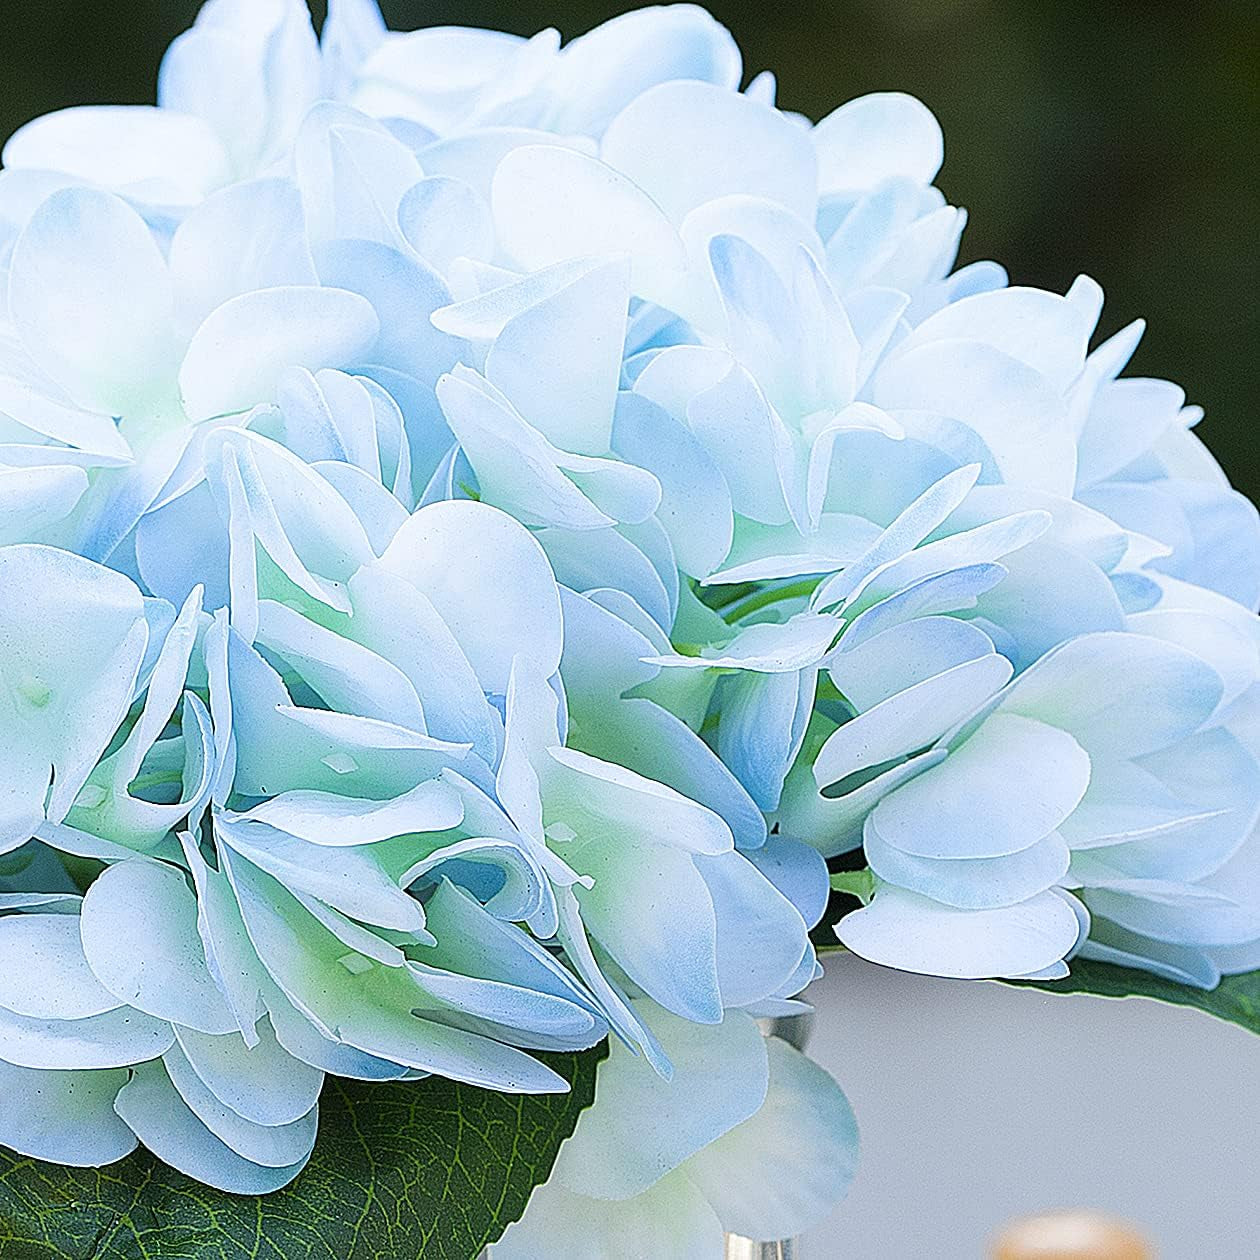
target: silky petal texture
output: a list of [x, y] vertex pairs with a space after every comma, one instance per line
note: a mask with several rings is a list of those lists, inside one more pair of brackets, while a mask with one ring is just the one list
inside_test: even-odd
[[420, 259], [374, 241], [338, 240], [319, 247], [315, 253], [321, 284], [340, 287], [364, 298], [375, 312], [380, 334], [347, 360], [402, 372], [425, 387], [431, 387], [441, 373], [452, 369], [465, 352], [461, 342], [433, 327], [431, 313], [448, 305], [452, 297], [442, 278]]
[[341, 289], [291, 286], [257, 290], [232, 298], [212, 312], [192, 337], [179, 372], [179, 387], [186, 411], [194, 422], [244, 411], [258, 403], [274, 401], [281, 372], [290, 367], [320, 368], [349, 366], [371, 347], [380, 332], [376, 316], [366, 299]]
[[106, 187], [152, 203], [194, 204], [230, 177], [229, 161], [217, 136], [203, 120], [173, 110], [141, 106], [81, 106], [49, 114], [26, 125], [11, 137], [3, 149], [3, 165], [10, 169], [32, 169], [63, 172], [78, 182]]
[[90, 189], [70, 189], [54, 194], [36, 212], [14, 247], [9, 270], [9, 303], [16, 329], [30, 357], [82, 407], [122, 416], [151, 403], [173, 376], [175, 348], [172, 338], [173, 290], [166, 263], [141, 217], [117, 197]]
[[900, 559], [922, 543], [963, 501], [976, 482], [981, 470], [978, 465], [968, 465], [940, 479], [909, 504], [867, 549], [840, 573], [823, 584], [811, 598], [812, 607], [823, 608], [849, 600], [886, 566]]
[[[507, 400], [480, 377], [461, 369], [438, 382], [437, 396], [452, 430], [475, 473], [481, 497], [527, 524], [580, 530], [607, 528], [616, 523], [564, 468], [569, 461], [516, 413]], [[640, 520], [650, 513], [653, 505], [644, 503], [635, 515]]]
[[742, 854], [728, 853], [699, 860], [698, 865], [712, 898], [717, 924], [717, 953], [719, 984], [724, 1007], [745, 1007], [784, 990], [808, 951], [807, 928], [799, 910], [772, 886], [754, 864]]
[[894, 626], [867, 639], [860, 639], [850, 648], [848, 635], [843, 636], [836, 651], [828, 659], [827, 666], [832, 682], [859, 712], [865, 712], [899, 692], [955, 667], [990, 654], [994, 649], [992, 639], [972, 622], [941, 616], [928, 616]]
[[[593, 840], [562, 852], [567, 862], [592, 880], [592, 887], [573, 889], [587, 930], [633, 982], [660, 1005], [686, 1019], [707, 1024], [719, 1023], [722, 1015], [717, 959], [717, 927], [712, 898], [692, 856], [673, 848], [613, 833], [606, 839]], [[671, 940], [663, 939], [655, 924], [654, 915], [665, 887], [678, 916]]]
[[0, 1010], [0, 1038], [4, 1046], [5, 1062], [24, 1067], [64, 1070], [117, 1068], [147, 1061], [163, 1054], [174, 1041], [174, 1033], [170, 1024], [131, 1008], [121, 1007], [112, 1011], [78, 1020], [40, 1020], [16, 1015]]
[[567, 149], [542, 145], [515, 148], [501, 161], [494, 178], [492, 198], [496, 229], [502, 248], [521, 265], [532, 270], [577, 257], [605, 253], [627, 253], [631, 260], [631, 290], [638, 296], [670, 305], [682, 294], [687, 262], [682, 241], [662, 210], [639, 187], [604, 163]]
[[716, 1027], [700, 1027], [661, 1011], [647, 1010], [646, 1017], [674, 1066], [673, 1080], [664, 1081], [639, 1058], [620, 1045], [614, 1045], [597, 1079], [595, 1100], [563, 1147], [552, 1174], [555, 1181], [570, 1192], [604, 1200], [625, 1200], [644, 1192], [698, 1151], [754, 1114], [766, 1099], [768, 1073], [766, 1045], [754, 1020], [741, 1012], [731, 1011]]
[[710, 1204], [727, 1232], [756, 1239], [775, 1240], [798, 1236], [819, 1225], [844, 1197], [857, 1171], [858, 1131], [856, 1119], [840, 1087], [825, 1070], [778, 1037], [767, 1038], [769, 1077], [766, 1100], [754, 1115], [690, 1157], [679, 1170]]
[[254, 1124], [244, 1119], [217, 1099], [192, 1068], [177, 1043], [167, 1051], [162, 1061], [170, 1079], [186, 1105], [209, 1130], [235, 1153], [265, 1167], [287, 1167], [306, 1159], [313, 1148], [317, 1126], [317, 1113], [314, 1108], [304, 1117], [290, 1124], [266, 1126]]
[[661, 485], [661, 501], [656, 514], [669, 536], [680, 569], [691, 576], [705, 578], [727, 558], [733, 538], [734, 522], [730, 489], [716, 462], [705, 446], [688, 428], [647, 399], [633, 393], [623, 393], [617, 400], [611, 440], [617, 454], [652, 473]]
[[[380, 561], [383, 568], [405, 579], [426, 595], [454, 633], [487, 692], [505, 694], [514, 654], [524, 647], [532, 664], [547, 678], [558, 668], [561, 654], [562, 614], [555, 580], [545, 554], [524, 528], [498, 509], [472, 502], [448, 501], [420, 509], [399, 532]], [[498, 632], [499, 625], [516, 626], [517, 643], [505, 642]]]
[[837, 618], [804, 611], [781, 624], [757, 623], [741, 629], [733, 639], [721, 648], [707, 649], [710, 654], [697, 657], [676, 655], [648, 658], [651, 663], [683, 668], [716, 668], [749, 670], [764, 673], [786, 673], [798, 671], [821, 661], [843, 626]]
[[1082, 299], [1092, 283], [1082, 278], [1067, 297], [1016, 286], [970, 296], [951, 303], [922, 323], [892, 351], [889, 362], [894, 364], [898, 356], [937, 339], [962, 338], [979, 340], [1036, 369], [1060, 391], [1066, 391], [1082, 372], [1090, 337], [1101, 306], [1101, 296], [1094, 286], [1090, 292], [1098, 301], [1086, 303]]
[[207, 1035], [188, 1028], [176, 1028], [176, 1039], [187, 1061], [208, 1090], [226, 1106], [246, 1120], [262, 1126], [288, 1125], [308, 1114], [315, 1105], [324, 1079], [322, 1072], [294, 1058], [280, 1046], [268, 1024], [263, 1024], [259, 1044], [249, 1048], [237, 1034]]
[[306, 894], [364, 923], [403, 932], [416, 932], [423, 928], [423, 914], [418, 904], [396, 885], [381, 867], [371, 848], [317, 846], [259, 823], [252, 823], [221, 816], [217, 823], [217, 834], [243, 857], [278, 880], [292, 892]]
[[445, 783], [430, 780], [398, 798], [382, 801], [340, 797], [320, 792], [284, 792], [240, 815], [242, 820], [264, 823], [297, 838], [320, 845], [337, 847], [368, 844], [408, 833], [444, 831], [457, 825], [463, 818], [463, 807], [455, 790]]
[[996, 653], [990, 653], [961, 664], [908, 687], [840, 726], [824, 743], [814, 763], [813, 774], [819, 788], [841, 782], [851, 773], [924, 749], [977, 710], [1009, 680], [1013, 672], [1010, 662]]
[[178, 299], [176, 307], [181, 324], [191, 333], [216, 309], [232, 298], [260, 289], [288, 286], [309, 286], [318, 282], [305, 233], [305, 217], [298, 189], [287, 180], [269, 178], [235, 185], [214, 195], [184, 219], [171, 240], [169, 264]]
[[80, 1071], [43, 1071], [0, 1063], [0, 1139], [5, 1146], [27, 1157], [80, 1167], [97, 1167], [115, 1162], [130, 1153], [136, 1146], [136, 1137], [115, 1113], [113, 1103], [118, 1090], [128, 1079], [124, 1070]]
[[[42, 547], [17, 546], [0, 549], [0, 649], [8, 685], [0, 694], [6, 738], [0, 748], [3, 782], [0, 792], [0, 851], [25, 843], [43, 817], [60, 823], [128, 710], [148, 638], [140, 593], [129, 579], [65, 552]], [[81, 634], [84, 623], [93, 626], [92, 636]]]
[[617, 16], [570, 43], [564, 50], [554, 87], [555, 99], [554, 129], [599, 135], [618, 111], [654, 84], [677, 79], [697, 80], [735, 91], [741, 79], [741, 56], [731, 34], [702, 8], [688, 4], [649, 7]]
[[718, 815], [663, 784], [645, 778], [619, 766], [604, 762], [574, 749], [552, 748], [538, 770], [544, 798], [544, 821], [549, 823], [551, 815], [575, 828], [580, 836], [600, 836], [611, 831], [649, 842], [663, 842], [686, 851], [709, 856], [732, 850], [733, 838], [729, 827]]
[[231, 1193], [257, 1195], [271, 1192], [290, 1182], [306, 1163], [305, 1157], [290, 1167], [267, 1168], [244, 1159], [214, 1135], [183, 1102], [160, 1062], [139, 1067], [128, 1084], [120, 1090], [114, 1108], [145, 1146], [165, 1162], [206, 1185]]
[[1080, 923], [1066, 896], [1049, 890], [1012, 907], [974, 911], [954, 909], [889, 884], [879, 888], [871, 905], [847, 915], [836, 927], [837, 935], [845, 946], [869, 961], [906, 971], [959, 978], [1015, 977], [1030, 974], [1061, 960], [1076, 944]]
[[399, 668], [411, 683], [423, 707], [426, 730], [440, 738], [469, 744], [489, 765], [497, 757], [500, 726], [495, 712], [486, 702], [477, 675], [457, 640], [430, 600], [403, 577], [375, 564], [360, 569], [348, 582], [353, 612], [346, 633]]
[[814, 698], [816, 671], [807, 669], [796, 672], [765, 674], [750, 672], [732, 675], [722, 681], [721, 716], [716, 749], [759, 807], [768, 812], [777, 808], [785, 776], [797, 754], [804, 736]]
[[1054, 727], [1004, 712], [989, 717], [974, 735], [952, 751], [943, 763], [882, 799], [872, 816], [872, 824], [884, 841], [906, 853], [923, 858], [996, 858], [1022, 851], [1059, 827], [1081, 800], [1089, 783], [1090, 758], [1069, 734]]
[[944, 151], [940, 127], [926, 106], [914, 98], [899, 92], [873, 93], [848, 102], [822, 120], [811, 134], [819, 162], [819, 187], [823, 193], [859, 191], [872, 188], [887, 178], [904, 177], [926, 185], [933, 179], [943, 161]]
[[507, 1045], [411, 1014], [414, 1007], [433, 1000], [405, 969], [372, 965], [356, 976], [340, 964], [346, 946], [313, 919], [274, 880], [237, 859], [227, 859], [227, 865], [250, 938], [280, 991], [326, 1036], [365, 1053], [410, 1067], [510, 1092], [553, 1092], [564, 1089], [562, 1080], [542, 1064]]
[[500, 1260], [535, 1260], [544, 1254], [551, 1260], [623, 1260], [628, 1255], [660, 1257], [664, 1260], [720, 1260], [724, 1247], [723, 1225], [702, 1194], [682, 1175], [666, 1176], [646, 1192], [624, 1201], [594, 1199], [571, 1193], [554, 1179], [534, 1189], [522, 1219], [512, 1224], [494, 1246]]
[[602, 137], [600, 154], [603, 160], [634, 181], [677, 223], [700, 203], [739, 192], [780, 201], [807, 221], [813, 217], [817, 199], [816, 165], [808, 134], [773, 109], [713, 84], [678, 81], [659, 85], [641, 94], [613, 119]]
[[949, 339], [927, 343], [885, 364], [877, 373], [873, 392], [875, 404], [889, 411], [924, 410], [956, 419], [973, 430], [989, 446], [1006, 482], [1069, 496], [1076, 480], [1075, 444], [1065, 424], [1065, 408], [1060, 396], [1041, 373], [998, 349], [980, 342]]
[[493, 254], [494, 237], [489, 205], [472, 187], [462, 181], [446, 176], [432, 176], [417, 183], [405, 194], [398, 206], [399, 229], [409, 245], [436, 271], [445, 274], [457, 258], [470, 258], [488, 261]]
[[1175, 645], [1142, 635], [1113, 633], [1085, 635], [1058, 648], [1020, 677], [1003, 697], [1001, 710], [1055, 724], [1068, 732], [1092, 755], [1134, 757], [1164, 748], [1196, 730], [1214, 712], [1223, 691], [1220, 676], [1199, 657]]
[[78, 915], [26, 913], [0, 917], [0, 1005], [16, 1014], [42, 1020], [81, 1019], [122, 1007], [123, 1002], [101, 986], [89, 967], [81, 944]]
[[499, 332], [486, 358], [486, 378], [509, 398], [519, 413], [551, 442], [566, 451], [595, 456], [608, 454], [630, 292], [628, 268], [623, 260], [596, 267], [509, 320]]
[[906, 888], [943, 903], [963, 909], [980, 910], [1014, 905], [1058, 883], [1068, 872], [1072, 854], [1060, 833], [1054, 831], [1016, 853], [990, 858], [951, 857], [943, 860], [914, 856], [890, 845], [881, 837], [875, 818], [870, 817], [864, 830], [864, 851], [872, 872], [884, 882]]
[[170, 867], [152, 862], [122, 862], [107, 869], [94, 881], [84, 901], [81, 920], [84, 951], [97, 979], [120, 999], [156, 1017], [212, 1033], [226, 1033], [236, 1025], [210, 972], [197, 924], [197, 901], [180, 872]]

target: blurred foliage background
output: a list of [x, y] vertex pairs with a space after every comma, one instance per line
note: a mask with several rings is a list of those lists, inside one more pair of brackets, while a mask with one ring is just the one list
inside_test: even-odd
[[[1130, 371], [1173, 378], [1208, 412], [1200, 430], [1241, 489], [1260, 499], [1260, 468], [1254, 431], [1260, 412], [1260, 6], [1258, 0], [884, 0], [802, 0], [772, 5], [741, 0], [709, 0], [712, 11], [732, 29], [743, 49], [748, 75], [768, 67], [778, 74], [781, 105], [818, 119], [844, 100], [867, 91], [898, 87], [924, 99], [943, 123], [948, 153], [939, 183], [951, 200], [971, 211], [962, 261], [991, 256], [1006, 265], [1014, 281], [1062, 291], [1080, 271], [1099, 279], [1108, 294], [1104, 333], [1144, 315], [1150, 327]], [[199, 0], [3, 0], [0, 54], [0, 136], [30, 117], [71, 103], [151, 101], [161, 51], [194, 18]], [[615, 0], [384, 0], [385, 15], [398, 30], [443, 23], [490, 26], [526, 34], [554, 24], [569, 38], [632, 4]]]

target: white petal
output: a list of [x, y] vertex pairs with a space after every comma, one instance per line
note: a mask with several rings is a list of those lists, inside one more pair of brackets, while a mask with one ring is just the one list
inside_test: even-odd
[[163, 1065], [185, 1104], [211, 1133], [237, 1154], [250, 1161], [271, 1168], [284, 1168], [305, 1160], [313, 1148], [317, 1127], [317, 1109], [313, 1106], [307, 1114], [292, 1123], [264, 1126], [246, 1120], [216, 1097], [196, 1073], [177, 1042], [163, 1055]]
[[640, 189], [606, 164], [567, 149], [551, 146], [526, 146], [512, 150], [500, 163], [494, 179], [492, 202], [499, 242], [508, 255], [529, 271], [576, 257], [597, 254], [629, 254], [631, 261], [631, 290], [638, 296], [672, 306], [679, 295], [687, 264], [683, 244], [662, 210]]
[[40, 1071], [0, 1062], [0, 1140], [5, 1146], [31, 1158], [79, 1167], [99, 1167], [123, 1158], [136, 1147], [135, 1136], [113, 1111], [115, 1096], [128, 1077], [124, 1070], [80, 1071]]
[[605, 455], [609, 449], [629, 300], [629, 273], [624, 260], [594, 268], [508, 321], [497, 337], [486, 359], [485, 377], [509, 398], [522, 417], [563, 450], [595, 456]]
[[1082, 799], [1089, 782], [1090, 758], [1068, 733], [1043, 723], [1002, 712], [990, 716], [970, 738], [952, 750], [944, 762], [882, 799], [872, 816], [872, 824], [887, 843], [908, 854], [925, 858], [995, 858], [1024, 850], [1058, 827]]
[[94, 973], [104, 986], [121, 999], [154, 1016], [213, 1033], [226, 1033], [236, 1025], [208, 968], [203, 942], [198, 932], [196, 899], [179, 871], [162, 863], [129, 860], [109, 867], [93, 882], [84, 900], [81, 923], [84, 950]]
[[316, 1103], [323, 1080], [323, 1073], [292, 1057], [280, 1047], [268, 1023], [262, 1023], [260, 1043], [249, 1049], [237, 1033], [215, 1036], [184, 1028], [176, 1029], [177, 1040], [190, 1065], [214, 1096], [244, 1118], [258, 1125], [287, 1125], [306, 1115]]
[[665, 1012], [653, 1011], [647, 1017], [674, 1067], [673, 1079], [665, 1082], [642, 1059], [616, 1044], [598, 1072], [595, 1100], [563, 1147], [552, 1176], [569, 1191], [601, 1199], [625, 1200], [648, 1189], [690, 1156], [755, 1113], [765, 1100], [768, 1075], [766, 1047], [754, 1020], [740, 1012], [729, 1011], [720, 1025], [699, 1027]]
[[[3, 671], [10, 681], [4, 704], [5, 741], [1, 746], [0, 851], [24, 843], [44, 816], [60, 823], [129, 709], [148, 637], [141, 594], [128, 578], [69, 553], [43, 547], [19, 546], [0, 549], [0, 642], [3, 646]], [[92, 635], [83, 635], [83, 625], [92, 625]]]
[[780, 202], [808, 222], [814, 217], [817, 199], [816, 164], [808, 133], [772, 108], [723, 87], [692, 81], [674, 81], [653, 87], [632, 101], [610, 124], [602, 139], [601, 157], [647, 192], [677, 224], [699, 204], [737, 192]]
[[1054, 831], [1019, 852], [994, 858], [949, 858], [942, 860], [913, 856], [883, 841], [873, 818], [868, 818], [864, 834], [864, 848], [871, 870], [882, 880], [960, 909], [981, 910], [1013, 905], [1045, 890], [1064, 879], [1072, 856], [1062, 836]]
[[37, 1020], [0, 1010], [0, 1042], [4, 1047], [5, 1061], [21, 1066], [62, 1070], [115, 1068], [146, 1061], [161, 1055], [173, 1043], [174, 1035], [170, 1024], [130, 1008], [120, 1008], [80, 1020]]
[[967, 662], [906, 688], [840, 726], [825, 742], [814, 764], [814, 778], [820, 787], [839, 782], [856, 771], [923, 749], [976, 710], [1008, 681], [1013, 671], [1009, 661], [995, 652]]
[[837, 935], [848, 948], [867, 960], [906, 971], [961, 978], [1025, 976], [1062, 960], [1078, 941], [1079, 922], [1066, 897], [1054, 891], [1045, 891], [1025, 902], [1007, 908], [973, 911], [951, 908], [888, 884], [879, 889], [871, 905], [846, 916], [836, 927]]
[[172, 239], [169, 258], [181, 322], [192, 333], [222, 303], [251, 291], [273, 287], [314, 285], [318, 281], [305, 232], [305, 219], [300, 196], [295, 186], [287, 180], [269, 178], [234, 185], [212, 196], [184, 219]]
[[1220, 676], [1199, 657], [1178, 646], [1145, 635], [1106, 633], [1084, 635], [1063, 645], [1019, 677], [1002, 699], [1002, 710], [1052, 723], [1071, 733], [1092, 756], [1136, 757], [1168, 746], [1199, 728], [1215, 709], [1222, 692]]
[[10, 266], [9, 301], [15, 327], [32, 359], [78, 403], [91, 410], [120, 415], [166, 395], [174, 366], [172, 286], [165, 261], [142, 218], [119, 198], [92, 189], [71, 189], [54, 194], [40, 207], [15, 245]]
[[0, 919], [0, 1006], [20, 1015], [43, 1020], [81, 1019], [118, 1008], [123, 1002], [103, 988], [90, 969], [83, 952], [77, 914], [9, 914]]
[[305, 1158], [287, 1168], [265, 1168], [240, 1157], [210, 1132], [184, 1103], [160, 1063], [148, 1063], [137, 1069], [131, 1081], [120, 1090], [115, 1105], [116, 1112], [159, 1159], [205, 1185], [236, 1194], [257, 1195], [271, 1192], [290, 1182], [307, 1162]]
[[495, 508], [469, 501], [446, 501], [420, 509], [399, 532], [380, 561], [383, 567], [411, 582], [428, 597], [455, 634], [487, 691], [505, 694], [514, 654], [523, 650], [544, 678], [557, 670], [561, 656], [562, 618], [558, 591], [545, 553], [522, 526]]
[[27, 168], [63, 172], [84, 183], [101, 185], [153, 203], [195, 204], [230, 177], [227, 155], [212, 129], [202, 120], [174, 110], [142, 106], [80, 106], [45, 115], [17, 131], [4, 147], [3, 163], [6, 168]]
[[370, 305], [364, 298], [340, 289], [298, 286], [259, 290], [235, 297], [213, 311], [193, 336], [179, 373], [180, 392], [190, 419], [197, 421], [244, 411], [259, 403], [274, 401], [282, 372], [289, 368], [346, 367], [356, 362], [376, 341], [380, 326]]
[[812, 134], [818, 155], [820, 190], [826, 193], [869, 189], [889, 177], [903, 176], [920, 183], [930, 183], [942, 163], [944, 150], [940, 128], [930, 111], [916, 99], [898, 92], [872, 93], [848, 102], [821, 121]]
[[768, 1038], [769, 1081], [765, 1103], [752, 1117], [697, 1153], [684, 1164], [680, 1172], [705, 1196], [727, 1231], [747, 1238], [775, 1240], [799, 1236], [822, 1222], [844, 1197], [857, 1171], [858, 1137], [857, 1121], [840, 1087], [824, 1069], [777, 1037]]

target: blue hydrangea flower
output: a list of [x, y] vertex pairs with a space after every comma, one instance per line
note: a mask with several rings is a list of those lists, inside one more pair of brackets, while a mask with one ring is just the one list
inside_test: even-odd
[[[213, 0], [166, 55], [157, 106], [75, 108], [32, 122], [6, 145], [0, 182], [0, 857], [0, 1140], [33, 1156], [96, 1166], [143, 1144], [191, 1176], [232, 1191], [265, 1192], [295, 1177], [312, 1148], [324, 1075], [397, 1080], [433, 1072], [503, 1090], [547, 1091], [563, 1084], [529, 1052], [615, 1043], [590, 1112], [504, 1249], [536, 1254], [538, 1231], [579, 1255], [644, 1239], [679, 1257], [719, 1252], [721, 1229], [774, 1238], [818, 1220], [848, 1184], [854, 1132], [842, 1095], [798, 1054], [757, 1037], [752, 1016], [790, 1013], [819, 967], [808, 933], [825, 914], [829, 862], [870, 867], [873, 897], [836, 927], [848, 948], [892, 967], [956, 976], [1062, 976], [1078, 953], [1205, 986], [1260, 961], [1257, 520], [1191, 430], [1200, 416], [1173, 384], [1123, 377], [1140, 325], [1092, 348], [1103, 294], [1087, 277], [1061, 295], [1011, 285], [996, 263], [953, 268], [965, 216], [932, 187], [944, 146], [929, 110], [897, 92], [850, 100], [817, 125], [777, 109], [771, 76], [749, 82], [729, 33], [692, 5], [636, 10], [570, 42], [451, 27], [392, 34], [371, 0], [336, 0], [319, 40], [298, 0]], [[784, 1124], [809, 1137], [798, 1164], [765, 1171], [753, 1149]]]

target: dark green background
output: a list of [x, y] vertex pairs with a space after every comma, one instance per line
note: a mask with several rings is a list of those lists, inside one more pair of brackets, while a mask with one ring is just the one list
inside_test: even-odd
[[[996, 257], [1016, 280], [1062, 291], [1081, 270], [1101, 281], [1108, 295], [1104, 332], [1143, 314], [1151, 323], [1133, 369], [1176, 379], [1208, 413], [1201, 430], [1242, 489], [1260, 498], [1254, 427], [1260, 411], [1260, 211], [1260, 2], [1249, 0], [799, 0], [774, 4], [713, 0], [712, 9], [737, 34], [749, 72], [771, 67], [779, 75], [781, 104], [818, 118], [846, 99], [871, 89], [901, 88], [930, 104], [944, 126], [948, 152], [940, 184], [952, 200], [972, 211], [963, 258]], [[0, 0], [0, 134], [38, 113], [77, 102], [151, 100], [159, 54], [196, 13], [197, 0]], [[524, 34], [555, 24], [568, 38], [629, 5], [606, 0], [387, 0], [385, 14], [397, 29], [443, 22], [504, 27]]]

